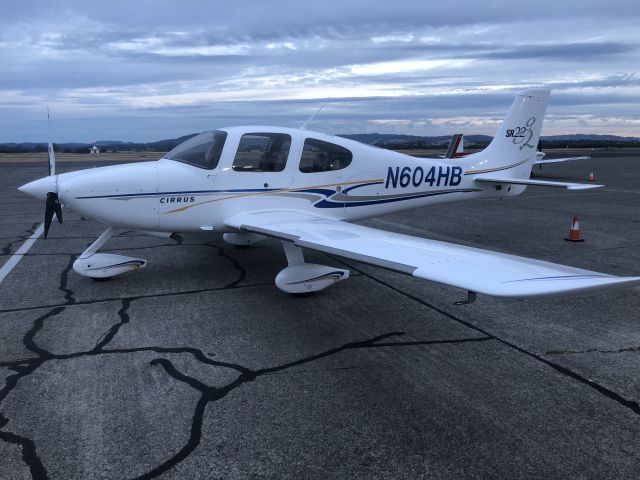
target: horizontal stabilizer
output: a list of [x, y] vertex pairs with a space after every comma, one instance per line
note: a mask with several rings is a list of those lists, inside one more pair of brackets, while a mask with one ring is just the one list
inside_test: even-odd
[[538, 165], [556, 163], [560, 163], [569, 161], [586, 160], [591, 159], [591, 157], [589, 156], [581, 156], [579, 157], [569, 157], [565, 158], [547, 159], [542, 159], [534, 161], [534, 165]]
[[389, 232], [293, 211], [265, 211], [234, 216], [225, 222], [230, 227], [292, 242], [297, 246], [344, 257], [396, 271], [424, 279], [487, 295], [506, 297], [530, 297], [574, 293], [639, 285], [640, 277], [620, 277], [497, 252]]
[[593, 184], [586, 184], [540, 180], [536, 180], [524, 178], [503, 178], [485, 177], [475, 178], [475, 182], [499, 184], [505, 184], [526, 185], [565, 188], [571, 190], [576, 190], [589, 189], [602, 187], [605, 185]]

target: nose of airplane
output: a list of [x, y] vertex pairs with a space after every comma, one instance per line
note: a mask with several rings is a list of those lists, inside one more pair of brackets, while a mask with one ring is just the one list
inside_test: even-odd
[[42, 200], [46, 200], [48, 192], [57, 192], [57, 183], [56, 176], [48, 176], [31, 182], [21, 186], [18, 190], [34, 197]]

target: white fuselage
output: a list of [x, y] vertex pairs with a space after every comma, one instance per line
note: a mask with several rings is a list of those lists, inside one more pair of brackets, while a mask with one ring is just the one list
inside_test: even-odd
[[[510, 165], [486, 169], [484, 157], [469, 156], [452, 160], [421, 159], [342, 138], [298, 129], [259, 126], [220, 129], [227, 134], [216, 168], [208, 169], [165, 158], [152, 162], [144, 162], [96, 168], [57, 175], [58, 191], [62, 203], [85, 217], [116, 227], [165, 232], [183, 232], [205, 230], [228, 232], [225, 220], [237, 214], [265, 210], [299, 211], [337, 219], [356, 220], [431, 204], [478, 198], [517, 195], [525, 187], [513, 186], [497, 192], [493, 186], [474, 182], [475, 175], [499, 170]], [[241, 138], [253, 132], [267, 132], [290, 135], [291, 139], [285, 166], [281, 171], [238, 171], [233, 168]], [[350, 164], [343, 168], [324, 171], [304, 172], [299, 169], [304, 144], [310, 138], [348, 149], [352, 156]]]

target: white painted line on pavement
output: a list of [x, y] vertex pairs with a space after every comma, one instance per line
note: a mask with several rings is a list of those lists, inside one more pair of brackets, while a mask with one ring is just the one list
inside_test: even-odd
[[9, 259], [0, 269], [0, 283], [1, 283], [28, 251], [35, 242], [42, 234], [44, 230], [44, 224], [40, 224], [40, 225], [36, 230], [20, 247]]

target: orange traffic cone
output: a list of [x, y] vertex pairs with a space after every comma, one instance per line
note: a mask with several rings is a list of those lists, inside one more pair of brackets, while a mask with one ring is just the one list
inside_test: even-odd
[[592, 172], [591, 172], [588, 177], [588, 181], [589, 181], [593, 182], [595, 179], [594, 173]]
[[575, 213], [573, 216], [572, 223], [569, 234], [569, 236], [564, 240], [574, 242], [584, 242], [584, 239], [580, 239], [580, 229], [578, 217]]

